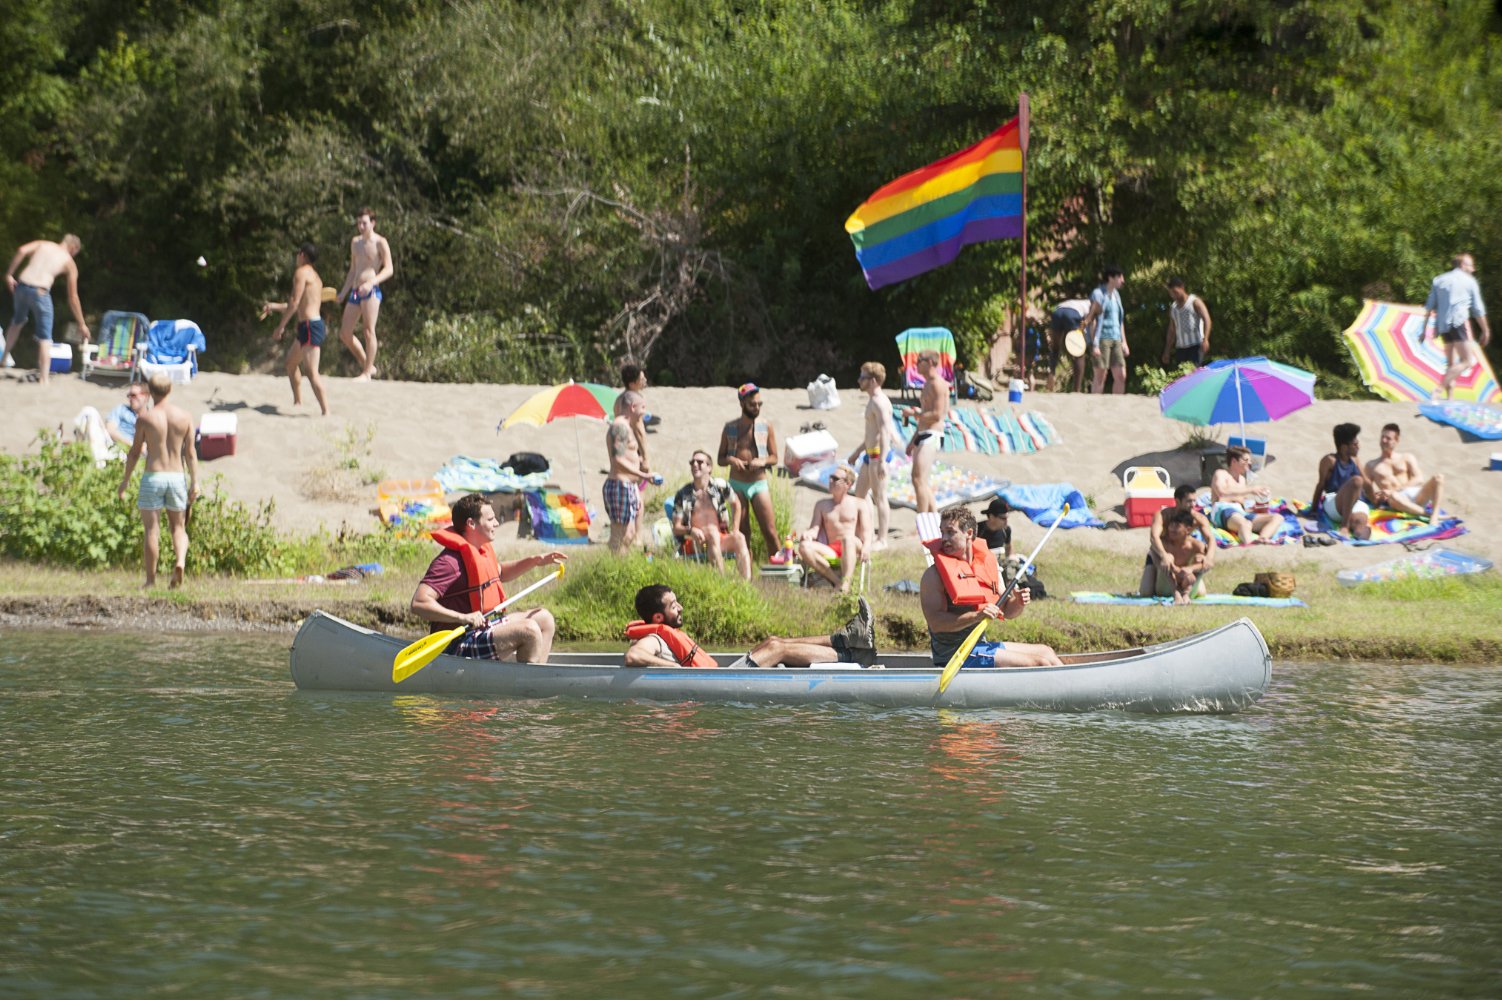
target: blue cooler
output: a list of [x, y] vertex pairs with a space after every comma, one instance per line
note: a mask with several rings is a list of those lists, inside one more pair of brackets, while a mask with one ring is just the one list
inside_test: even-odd
[[70, 373], [73, 359], [73, 351], [71, 345], [66, 343], [49, 342], [50, 356], [49, 372], [56, 374]]
[[1493, 452], [1490, 457], [1489, 471], [1502, 471], [1502, 452]]
[[1013, 378], [1009, 384], [1008, 399], [1009, 403], [1016, 404], [1020, 404], [1022, 400], [1025, 383], [1019, 378]]

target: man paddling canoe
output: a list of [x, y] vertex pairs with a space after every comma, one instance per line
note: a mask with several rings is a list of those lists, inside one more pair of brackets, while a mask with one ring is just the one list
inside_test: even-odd
[[[683, 608], [671, 588], [659, 584], [646, 586], [636, 593], [635, 606], [639, 618], [626, 627], [626, 638], [633, 640], [623, 660], [625, 667], [672, 666], [715, 668], [717, 662], [682, 630]], [[868, 667], [875, 663], [874, 633], [870, 608], [863, 597], [858, 599], [859, 611], [841, 630], [829, 635], [794, 638], [770, 637], [762, 641], [731, 667], [808, 667], [815, 664], [849, 662]]]
[[568, 557], [558, 550], [509, 562], [499, 562], [492, 546], [499, 524], [491, 504], [481, 495], [470, 493], [452, 505], [453, 526], [431, 533], [434, 540], [444, 547], [428, 568], [411, 601], [411, 611], [430, 624], [430, 632], [446, 631], [465, 624], [471, 628], [447, 646], [446, 653], [463, 657], [541, 663], [549, 657], [555, 633], [555, 620], [547, 609], [537, 608], [510, 613], [487, 625], [486, 614], [506, 600], [502, 585], [539, 566], [564, 563]]
[[[999, 620], [1019, 617], [1030, 600], [1030, 590], [1016, 586], [1003, 608], [995, 604], [1002, 590], [999, 568], [994, 555], [986, 544], [975, 544], [976, 524], [973, 514], [965, 507], [952, 507], [940, 516], [940, 538], [925, 544], [933, 554], [935, 564], [926, 570], [920, 581], [920, 606], [930, 631], [934, 665], [944, 668], [976, 625], [984, 619]], [[968, 668], [994, 667], [1055, 666], [1062, 664], [1052, 647], [1041, 644], [989, 642], [977, 642], [963, 665]]]

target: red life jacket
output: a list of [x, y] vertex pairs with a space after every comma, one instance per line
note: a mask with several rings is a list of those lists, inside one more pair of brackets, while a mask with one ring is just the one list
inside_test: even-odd
[[442, 546], [459, 553], [468, 579], [467, 592], [469, 596], [471, 611], [487, 613], [505, 600], [498, 561], [492, 546], [488, 543], [481, 547], [475, 547], [459, 533], [450, 528], [431, 531], [431, 537]]
[[944, 551], [942, 538], [924, 543], [933, 555], [935, 566], [952, 606], [974, 608], [995, 602], [1001, 591], [999, 567], [994, 555], [985, 542], [979, 539], [972, 540], [972, 559], [966, 560], [949, 555]]
[[718, 667], [717, 662], [683, 631], [665, 624], [649, 624], [643, 621], [638, 620], [630, 623], [625, 630], [626, 637], [634, 642], [650, 635], [655, 635], [663, 641], [679, 664], [684, 667], [707, 668]]

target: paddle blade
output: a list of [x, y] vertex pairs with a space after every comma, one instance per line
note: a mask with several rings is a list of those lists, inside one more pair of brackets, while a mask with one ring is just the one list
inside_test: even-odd
[[400, 683], [427, 665], [441, 653], [452, 640], [463, 634], [467, 626], [460, 626], [447, 631], [431, 633], [402, 649], [394, 659], [392, 677], [394, 683]]
[[940, 676], [938, 690], [940, 694], [944, 693], [953, 678], [958, 672], [985, 631], [986, 627], [989, 623], [989, 619], [982, 619], [975, 627], [962, 643], [945, 667]]

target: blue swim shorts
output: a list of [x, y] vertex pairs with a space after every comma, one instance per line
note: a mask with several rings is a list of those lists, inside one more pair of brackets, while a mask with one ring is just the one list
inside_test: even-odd
[[138, 510], [160, 510], [185, 511], [188, 503], [188, 490], [185, 474], [180, 472], [145, 472], [142, 478], [138, 495]]
[[308, 321], [299, 321], [297, 325], [297, 339], [300, 344], [317, 347], [322, 345], [326, 336], [326, 328], [323, 319], [316, 319]]
[[365, 296], [361, 296], [356, 289], [352, 289], [347, 298], [347, 304], [354, 305], [371, 298], [378, 302], [383, 301], [383, 295], [379, 285], [374, 285], [370, 293]]
[[23, 323], [29, 318], [33, 324], [33, 335], [37, 340], [48, 341], [52, 340], [53, 316], [53, 305], [49, 289], [17, 283], [14, 293], [12, 326]]

